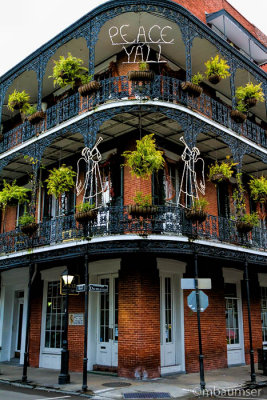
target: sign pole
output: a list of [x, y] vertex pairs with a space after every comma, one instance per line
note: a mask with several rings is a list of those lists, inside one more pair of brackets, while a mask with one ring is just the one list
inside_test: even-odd
[[197, 316], [198, 328], [199, 348], [199, 356], [200, 376], [200, 386], [201, 390], [204, 390], [205, 388], [204, 365], [203, 361], [204, 357], [202, 353], [202, 341], [201, 332], [200, 311], [200, 300], [199, 296], [198, 277], [198, 257], [196, 253], [194, 253], [195, 274], [195, 284], [196, 296]]
[[87, 355], [88, 332], [88, 254], [86, 250], [86, 253], [84, 257], [84, 269], [85, 277], [84, 275], [85, 281], [85, 305], [84, 326], [84, 348], [83, 369], [83, 380], [82, 389], [84, 392], [88, 390], [87, 383], [87, 364], [88, 360]]

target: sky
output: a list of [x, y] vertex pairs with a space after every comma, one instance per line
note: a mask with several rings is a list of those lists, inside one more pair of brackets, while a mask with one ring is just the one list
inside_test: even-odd
[[[11, 0], [0, 0], [0, 14], [1, 18], [0, 29], [0, 76], [10, 69], [34, 51], [94, 8], [106, 2], [102, 0], [79, 0], [76, 2], [68, 0]], [[267, 9], [267, 0], [227, 0], [252, 23], [267, 35], [267, 25], [266, 21]]]

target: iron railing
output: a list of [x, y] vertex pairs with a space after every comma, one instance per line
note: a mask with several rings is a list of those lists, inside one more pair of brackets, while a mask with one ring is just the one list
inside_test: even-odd
[[203, 93], [199, 98], [193, 98], [189, 96], [181, 90], [181, 81], [174, 78], [162, 76], [155, 76], [155, 79], [149, 83], [137, 83], [129, 82], [127, 76], [121, 76], [103, 80], [97, 93], [82, 98], [78, 93], [65, 98], [55, 105], [47, 109], [46, 115], [46, 119], [35, 126], [33, 126], [27, 121], [10, 131], [3, 134], [4, 138], [0, 145], [0, 154], [15, 146], [22, 143], [35, 136], [54, 127], [71, 118], [81, 113], [91, 110], [100, 105], [109, 102], [114, 102], [123, 100], [144, 99], [159, 100], [170, 103], [181, 104], [196, 110], [211, 119], [243, 136], [267, 149], [266, 130], [254, 123], [247, 120], [242, 124], [238, 124], [233, 121], [230, 116], [231, 108]]
[[21, 233], [19, 226], [13, 231], [0, 234], [0, 254], [16, 252], [30, 248], [53, 245], [70, 241], [77, 240], [87, 237], [104, 237], [108, 238], [113, 235], [121, 235], [138, 234], [142, 236], [147, 235], [158, 235], [160, 239], [161, 235], [181, 236], [186, 236], [192, 239], [201, 239], [213, 242], [218, 242], [243, 246], [252, 248], [261, 251], [266, 251], [267, 247], [267, 230], [265, 225], [253, 228], [252, 232], [247, 234], [241, 235], [237, 232], [234, 221], [224, 218], [216, 216], [208, 215], [206, 221], [200, 224], [193, 224], [185, 218], [184, 210], [175, 206], [157, 206], [157, 211], [155, 215], [143, 217], [134, 217], [129, 215], [127, 206], [120, 207], [116, 206], [102, 208], [98, 210], [97, 218], [93, 221], [89, 222], [84, 226], [77, 224], [73, 215], [63, 216], [44, 221], [39, 223], [37, 231], [31, 239]]

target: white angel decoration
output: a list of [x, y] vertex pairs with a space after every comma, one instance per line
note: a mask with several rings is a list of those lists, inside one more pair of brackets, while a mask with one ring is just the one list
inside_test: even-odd
[[77, 168], [76, 189], [77, 196], [83, 192], [83, 202], [90, 202], [91, 204], [95, 204], [95, 208], [98, 208], [102, 206], [102, 197], [104, 190], [103, 185], [102, 178], [100, 173], [99, 164], [102, 158], [101, 154], [98, 149], [98, 144], [104, 139], [100, 136], [98, 140], [92, 149], [85, 147], [82, 151], [82, 157], [78, 160], [77, 164]]
[[[184, 162], [184, 167], [182, 176], [181, 181], [179, 195], [177, 205], [187, 208], [189, 208], [194, 200], [199, 198], [199, 192], [203, 195], [205, 195], [205, 188], [204, 165], [204, 159], [197, 157], [201, 154], [197, 147], [193, 147], [191, 150], [186, 143], [183, 137], [181, 137], [180, 140], [185, 146], [184, 150], [181, 157]], [[196, 165], [198, 162], [197, 170], [201, 172], [202, 178], [199, 182], [197, 180]]]

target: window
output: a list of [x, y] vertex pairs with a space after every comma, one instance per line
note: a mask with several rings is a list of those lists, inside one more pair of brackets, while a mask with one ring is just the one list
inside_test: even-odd
[[261, 287], [261, 312], [262, 328], [262, 332], [263, 342], [267, 342], [267, 287]]
[[176, 205], [177, 203], [179, 191], [178, 174], [178, 170], [176, 165], [174, 164], [168, 164], [167, 168], [165, 169], [164, 178], [165, 195], [165, 199], [166, 203], [172, 205]]
[[228, 283], [225, 286], [226, 311], [226, 333], [227, 343], [228, 345], [239, 344], [239, 334], [238, 311], [238, 300], [236, 292], [236, 284]]
[[217, 189], [218, 209], [218, 214], [220, 217], [229, 218], [230, 218], [230, 214], [229, 197], [228, 188], [227, 183], [222, 182], [217, 185]]
[[46, 314], [45, 337], [45, 347], [50, 348], [62, 348], [62, 336], [64, 329], [64, 296], [60, 295], [60, 281], [54, 281], [52, 282], [48, 282], [47, 301]]
[[172, 299], [171, 282], [171, 278], [166, 276], [165, 281], [165, 342], [168, 343], [172, 342]]
[[[100, 295], [100, 342], [108, 342], [109, 340], [109, 307], [110, 309], [109, 302], [109, 292], [102, 292]], [[109, 287], [109, 280], [110, 279], [106, 278], [105, 279], [101, 279], [101, 285], [108, 285]]]

